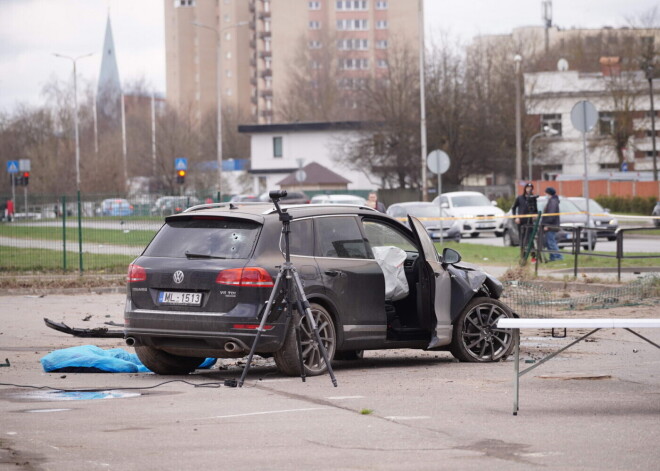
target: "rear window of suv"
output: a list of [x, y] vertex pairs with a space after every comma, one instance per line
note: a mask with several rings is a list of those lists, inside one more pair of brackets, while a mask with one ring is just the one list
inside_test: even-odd
[[245, 259], [250, 256], [260, 231], [261, 225], [253, 221], [230, 219], [196, 217], [196, 218], [168, 221], [158, 233], [142, 255], [153, 257], [199, 258]]

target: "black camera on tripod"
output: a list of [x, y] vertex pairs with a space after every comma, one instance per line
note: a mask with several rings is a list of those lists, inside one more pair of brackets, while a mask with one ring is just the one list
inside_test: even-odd
[[534, 214], [538, 213], [538, 207], [537, 202], [539, 195], [525, 195], [525, 199], [527, 204], [528, 212], [528, 214]]

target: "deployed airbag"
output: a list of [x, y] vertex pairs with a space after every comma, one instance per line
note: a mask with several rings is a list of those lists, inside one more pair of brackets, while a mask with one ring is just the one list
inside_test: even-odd
[[406, 252], [398, 247], [390, 246], [379, 246], [372, 248], [376, 260], [384, 273], [385, 281], [385, 299], [394, 301], [405, 298], [409, 292], [409, 287], [405, 276], [404, 263], [407, 257]]

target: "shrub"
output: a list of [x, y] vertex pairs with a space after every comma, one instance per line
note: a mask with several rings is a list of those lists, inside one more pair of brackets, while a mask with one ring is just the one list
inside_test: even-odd
[[630, 197], [608, 196], [600, 196], [595, 198], [598, 203], [605, 208], [608, 208], [611, 212], [618, 213], [629, 213], [647, 215], [651, 215], [656, 202], [656, 197]]

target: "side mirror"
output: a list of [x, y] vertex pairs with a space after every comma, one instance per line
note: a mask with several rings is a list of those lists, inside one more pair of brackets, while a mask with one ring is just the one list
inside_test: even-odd
[[498, 206], [497, 201], [493, 201], [495, 200], [491, 201], [492, 206], [496, 207]]
[[442, 263], [450, 264], [452, 265], [460, 262], [462, 259], [460, 255], [456, 250], [449, 248], [444, 248], [442, 254]]
[[449, 204], [446, 202], [442, 202], [444, 203], [441, 203], [440, 207], [443, 208], [449, 208]]

